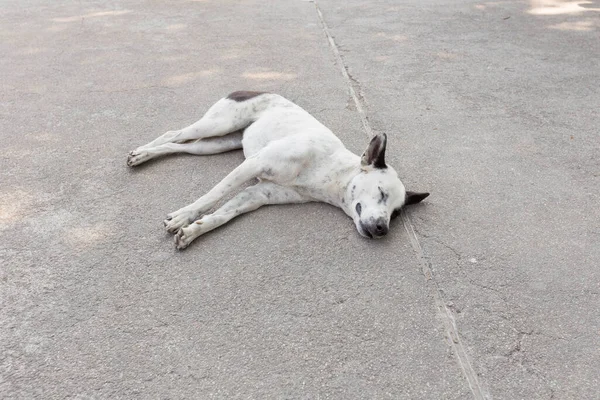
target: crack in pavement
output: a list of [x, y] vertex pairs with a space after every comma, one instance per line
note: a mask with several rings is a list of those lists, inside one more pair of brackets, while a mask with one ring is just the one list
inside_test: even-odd
[[[428, 282], [432, 283], [435, 302], [438, 313], [444, 324], [451, 348], [456, 357], [475, 399], [482, 400], [491, 398], [479, 381], [477, 374], [473, 368], [466, 350], [460, 338], [458, 328], [451, 309], [446, 305], [440, 288], [433, 275], [431, 267], [425, 256], [409, 216], [402, 210], [401, 219], [422, 267], [422, 272]], [[360, 118], [365, 132], [370, 139], [374, 135], [364, 108], [364, 97], [360, 89], [359, 81], [350, 74], [326, 22], [317, 1], [313, 0], [317, 14], [334, 56], [343, 76]]]

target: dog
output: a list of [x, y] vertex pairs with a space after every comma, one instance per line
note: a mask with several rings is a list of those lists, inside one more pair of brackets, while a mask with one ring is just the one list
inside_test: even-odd
[[[127, 163], [131, 168], [161, 155], [181, 152], [199, 155], [215, 154], [242, 148], [246, 159], [210, 191], [193, 203], [169, 214], [163, 224], [169, 232], [175, 234], [176, 248], [182, 250], [198, 237], [226, 223], [237, 216], [257, 209], [263, 205], [311, 202], [325, 202], [340, 208], [352, 219], [360, 235], [369, 238], [381, 238], [388, 233], [390, 220], [398, 215], [402, 207], [420, 202], [430, 194], [407, 191], [394, 169], [385, 163], [387, 135], [379, 134], [373, 137], [361, 158], [347, 149], [340, 139], [305, 110], [280, 95], [264, 92], [240, 91], [230, 94], [213, 105], [199, 121], [181, 130], [169, 131], [155, 140], [129, 153]], [[223, 197], [253, 178], [258, 178], [258, 183], [245, 189], [211, 214], [207, 214]]]

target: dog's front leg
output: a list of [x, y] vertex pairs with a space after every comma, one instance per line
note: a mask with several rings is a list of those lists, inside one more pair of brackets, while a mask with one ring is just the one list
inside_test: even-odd
[[176, 233], [182, 226], [187, 226], [209, 210], [220, 200], [226, 195], [242, 185], [244, 183], [251, 179], [259, 176], [262, 170], [261, 161], [256, 157], [252, 157], [247, 159], [235, 169], [205, 195], [200, 198], [195, 202], [189, 205], [167, 215], [167, 219], [163, 222], [169, 233]]
[[241, 214], [255, 210], [264, 205], [271, 204], [277, 204], [298, 203], [310, 201], [310, 199], [301, 195], [292, 189], [275, 184], [266, 180], [244, 190], [213, 213], [204, 216], [190, 225], [179, 230], [175, 236], [175, 243], [177, 248], [181, 250], [185, 248], [195, 239], [199, 236], [212, 230], [226, 223]]

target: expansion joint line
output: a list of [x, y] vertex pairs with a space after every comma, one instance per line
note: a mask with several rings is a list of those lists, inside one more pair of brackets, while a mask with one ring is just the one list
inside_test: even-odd
[[[475, 400], [485, 400], [490, 398], [479, 382], [477, 375], [472, 366], [465, 348], [461, 341], [459, 333], [452, 311], [447, 307], [438, 284], [435, 280], [430, 265], [425, 256], [409, 216], [406, 212], [401, 211], [401, 220], [421, 265], [421, 269], [424, 276], [433, 286], [435, 303], [439, 316], [443, 322], [450, 345], [454, 353], [472, 392]], [[336, 61], [339, 66], [362, 123], [365, 133], [370, 139], [373, 135], [373, 131], [368, 120], [364, 105], [356, 91], [354, 82], [342, 57], [316, 0], [313, 0], [317, 14]]]
[[329, 31], [329, 29], [324, 19], [320, 8], [316, 0], [313, 0], [316, 10], [324, 32], [327, 38], [337, 63], [340, 68], [342, 74], [346, 81], [349, 92], [352, 98], [366, 134], [370, 139], [373, 135], [373, 131], [368, 120], [364, 107], [353, 85], [353, 81], [348, 72], [348, 69], [343, 60], [340, 54], [339, 49]]

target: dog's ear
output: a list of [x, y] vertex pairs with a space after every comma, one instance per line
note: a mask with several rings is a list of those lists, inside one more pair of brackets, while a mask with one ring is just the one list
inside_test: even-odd
[[375, 168], [379, 169], [383, 169], [387, 168], [385, 161], [385, 151], [386, 149], [387, 137], [385, 133], [376, 135], [371, 141], [361, 158], [361, 164], [364, 166], [371, 165]]
[[[424, 199], [429, 196], [429, 193], [423, 192], [425, 193], [419, 193], [410, 191], [406, 191], [405, 202], [403, 206], [405, 206], [418, 203], [422, 201]], [[393, 212], [391, 216], [391, 219], [393, 219], [400, 215], [401, 211], [401, 207], [393, 210]]]
[[410, 205], [412, 204], [416, 204], [420, 202], [424, 199], [429, 196], [430, 193], [425, 192], [423, 193], [408, 191], [406, 191], [406, 194], [404, 206]]

